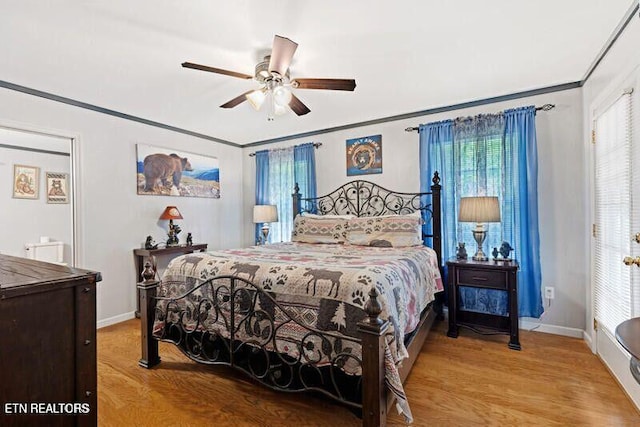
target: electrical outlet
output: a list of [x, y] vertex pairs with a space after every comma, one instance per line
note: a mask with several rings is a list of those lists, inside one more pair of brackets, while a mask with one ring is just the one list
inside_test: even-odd
[[555, 288], [551, 286], [546, 286], [544, 289], [544, 294], [546, 299], [554, 299], [555, 297]]

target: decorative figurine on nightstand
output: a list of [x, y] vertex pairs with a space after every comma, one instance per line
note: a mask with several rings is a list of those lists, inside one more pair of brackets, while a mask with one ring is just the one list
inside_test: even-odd
[[187, 234], [186, 241], [186, 245], [188, 246], [192, 246], [193, 244], [192, 233], [190, 232], [188, 233]]
[[170, 224], [169, 227], [168, 235], [168, 239], [166, 243], [167, 246], [176, 246], [179, 244], [179, 240], [178, 235], [181, 231], [181, 229], [179, 225], [175, 224]]
[[507, 241], [503, 241], [500, 247], [499, 251], [504, 261], [510, 261], [509, 254], [510, 256], [510, 252], [514, 250]]
[[499, 252], [497, 247], [494, 247], [492, 253], [492, 254], [494, 261], [497, 261], [498, 259]]
[[458, 245], [456, 255], [456, 259], [459, 260], [467, 260], [467, 256], [468, 257], [464, 242], [459, 242]]
[[145, 243], [145, 249], [149, 250], [153, 250], [158, 248], [158, 244], [153, 240], [152, 236], [147, 236]]

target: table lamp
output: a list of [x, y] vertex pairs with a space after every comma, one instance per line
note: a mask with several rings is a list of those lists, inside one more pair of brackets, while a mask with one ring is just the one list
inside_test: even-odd
[[482, 246], [486, 236], [486, 231], [484, 223], [495, 222], [500, 222], [500, 207], [497, 197], [464, 197], [460, 199], [459, 222], [476, 222], [476, 228], [472, 230], [473, 236], [477, 243], [477, 253], [471, 258], [476, 261], [486, 261], [488, 258], [483, 251]]
[[166, 243], [167, 246], [177, 246], [179, 243], [178, 235], [181, 231], [181, 228], [177, 225], [173, 225], [173, 220], [184, 219], [176, 206], [167, 206], [164, 211], [160, 217], [160, 220], [169, 220], [168, 239]]
[[261, 223], [263, 224], [261, 230], [262, 236], [259, 244], [266, 244], [268, 239], [269, 229], [269, 223], [274, 222], [278, 222], [278, 213], [276, 205], [255, 205], [253, 209], [253, 222], [258, 224]]

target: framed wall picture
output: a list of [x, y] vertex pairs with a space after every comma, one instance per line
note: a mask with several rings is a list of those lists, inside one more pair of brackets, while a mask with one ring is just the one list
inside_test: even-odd
[[68, 174], [64, 173], [46, 172], [46, 185], [47, 203], [56, 204], [64, 204], [69, 203], [68, 190]]
[[217, 158], [153, 146], [137, 144], [137, 195], [154, 195], [216, 198], [220, 198], [220, 178], [219, 164]]
[[13, 190], [13, 197], [23, 199], [39, 199], [39, 167], [20, 165], [14, 165]]
[[346, 154], [347, 176], [370, 174], [378, 174], [382, 173], [382, 146], [381, 135], [370, 136], [346, 140]]

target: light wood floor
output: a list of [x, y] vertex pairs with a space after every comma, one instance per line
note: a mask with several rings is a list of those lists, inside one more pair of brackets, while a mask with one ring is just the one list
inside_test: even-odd
[[[583, 426], [640, 426], [640, 415], [601, 362], [581, 340], [534, 332], [521, 332], [522, 352], [508, 350], [506, 336], [481, 337], [463, 329], [458, 340], [445, 337], [446, 325], [441, 321], [430, 334], [406, 384], [406, 390], [417, 426], [521, 425], [532, 426], [576, 425]], [[101, 427], [122, 426], [358, 426], [360, 420], [347, 409], [317, 396], [279, 393], [253, 383], [242, 375], [225, 368], [196, 365], [170, 344], [160, 343], [161, 364], [151, 371], [138, 367], [140, 331], [137, 319], [98, 330], [98, 420]], [[405, 425], [394, 409], [389, 417], [389, 425]]]

